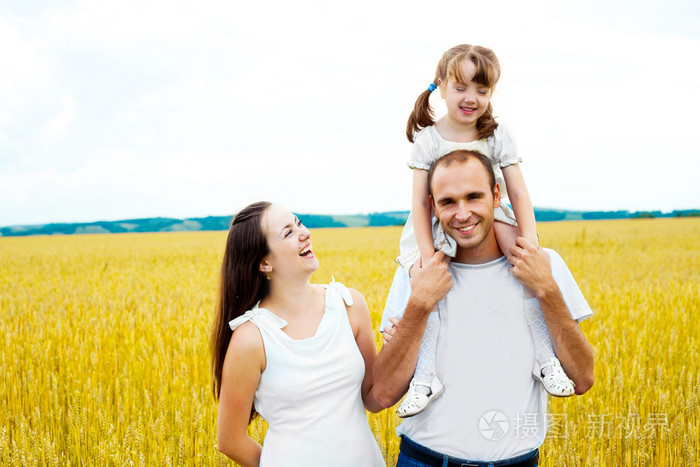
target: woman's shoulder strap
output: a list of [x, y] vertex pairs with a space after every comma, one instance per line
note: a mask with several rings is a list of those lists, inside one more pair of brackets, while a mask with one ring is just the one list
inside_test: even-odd
[[349, 289], [343, 284], [335, 281], [334, 277], [332, 275], [332, 281], [327, 285], [322, 286], [326, 288], [331, 292], [342, 298], [346, 306], [353, 306], [353, 300]]
[[276, 328], [282, 328], [288, 325], [286, 321], [269, 312], [263, 308], [256, 307], [247, 311], [242, 315], [230, 321], [229, 325], [233, 331], [245, 322], [250, 321], [255, 324], [259, 328], [262, 326], [270, 326]]
[[251, 321], [253, 318], [252, 310], [248, 310], [242, 315], [234, 319], [229, 322], [229, 325], [232, 331], [235, 331], [239, 326], [248, 321]]

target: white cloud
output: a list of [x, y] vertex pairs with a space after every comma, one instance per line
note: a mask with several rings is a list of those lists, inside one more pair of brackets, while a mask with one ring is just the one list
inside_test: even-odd
[[264, 198], [283, 203], [297, 212], [347, 213], [409, 208], [411, 171], [405, 165], [410, 149], [404, 135], [405, 122], [416, 98], [430, 80], [441, 52], [459, 42], [488, 45], [498, 53], [504, 72], [493, 102], [496, 113], [515, 131], [525, 163], [523, 169], [536, 205], [592, 209], [696, 208], [700, 193], [693, 183], [683, 183], [682, 196], [674, 195], [678, 167], [693, 174], [698, 168], [694, 109], [700, 104], [697, 57], [700, 53], [696, 6], [685, 2], [665, 3], [648, 1], [620, 7], [602, 1], [584, 7], [572, 2], [403, 2], [357, 2], [342, 4], [314, 1], [268, 3], [211, 1], [197, 3], [129, 0], [121, 3], [89, 0], [66, 5], [0, 12], [0, 42], [13, 45], [0, 51], [0, 224], [162, 215], [187, 216], [231, 213], [249, 201]]
[[52, 139], [58, 137], [65, 132], [68, 127], [73, 121], [75, 117], [75, 103], [73, 99], [69, 97], [65, 97], [63, 100], [63, 108], [59, 115], [49, 121], [44, 131], [47, 138]]
[[29, 37], [21, 32], [19, 26], [0, 15], [0, 43], [5, 44], [0, 49], [0, 90], [5, 98], [10, 97], [4, 93], [14, 86], [21, 86], [23, 81], [38, 77], [42, 69], [41, 59], [40, 55], [44, 49], [41, 39], [34, 37]]

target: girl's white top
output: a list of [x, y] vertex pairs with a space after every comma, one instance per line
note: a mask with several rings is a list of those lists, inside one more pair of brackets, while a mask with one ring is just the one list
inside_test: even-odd
[[454, 142], [445, 140], [438, 132], [433, 125], [424, 128], [415, 135], [410, 159], [408, 165], [412, 168], [428, 170], [433, 162], [450, 152], [457, 150], [472, 150], [477, 151], [489, 157], [492, 161], [496, 177], [496, 181], [499, 185], [501, 192], [501, 198], [508, 198], [507, 191], [501, 168], [519, 163], [523, 161], [518, 155], [515, 140], [510, 131], [505, 125], [500, 122], [493, 135], [487, 138], [465, 143]]
[[260, 465], [269, 467], [286, 466], [385, 466], [384, 461], [369, 427], [361, 396], [361, 385], [365, 371], [364, 361], [356, 343], [344, 304], [353, 305], [351, 296], [346, 286], [332, 281], [326, 288], [324, 315], [313, 337], [298, 340], [292, 339], [282, 330], [288, 323], [266, 309], [257, 306], [229, 323], [232, 329], [247, 321], [254, 323], [262, 335], [267, 363], [254, 397], [254, 408], [269, 424], [263, 445]]
[[[410, 168], [428, 170], [433, 163], [446, 154], [455, 150], [471, 150], [480, 152], [490, 158], [501, 193], [501, 206], [494, 211], [494, 219], [512, 225], [517, 225], [515, 216], [509, 204], [507, 189], [501, 168], [522, 162], [518, 155], [515, 140], [510, 131], [504, 124], [500, 122], [493, 135], [487, 138], [465, 143], [454, 142], [446, 140], [440, 135], [433, 125], [424, 128], [415, 135], [410, 159], [408, 164]], [[401, 257], [396, 260], [402, 264], [411, 263], [416, 259], [417, 246], [411, 215], [405, 225], [400, 244]], [[454, 256], [455, 245], [452, 240], [449, 247], [441, 248], [448, 256]], [[439, 234], [440, 229], [435, 218], [433, 218], [433, 231], [434, 238]]]

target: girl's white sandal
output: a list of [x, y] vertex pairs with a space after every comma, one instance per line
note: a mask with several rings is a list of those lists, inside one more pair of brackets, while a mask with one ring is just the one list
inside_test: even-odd
[[558, 397], [568, 397], [574, 395], [574, 382], [569, 379], [557, 358], [552, 358], [537, 368], [533, 370], [533, 374], [543, 385], [545, 389], [550, 395]]
[[398, 408], [397, 413], [400, 418], [407, 418], [418, 414], [425, 410], [432, 401], [444, 391], [444, 387], [436, 375], [432, 380], [429, 385], [420, 384], [429, 387], [431, 391], [429, 395], [420, 394], [416, 389], [416, 383], [415, 379], [411, 380], [408, 391], [402, 402]]

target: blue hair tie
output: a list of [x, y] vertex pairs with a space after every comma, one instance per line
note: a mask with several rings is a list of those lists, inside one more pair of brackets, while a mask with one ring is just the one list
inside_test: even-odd
[[430, 83], [428, 87], [428, 90], [432, 93], [437, 87], [434, 83]]

